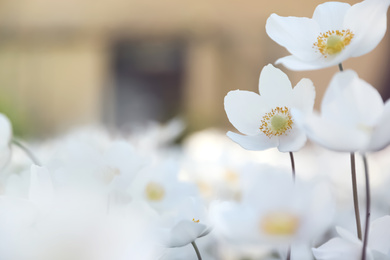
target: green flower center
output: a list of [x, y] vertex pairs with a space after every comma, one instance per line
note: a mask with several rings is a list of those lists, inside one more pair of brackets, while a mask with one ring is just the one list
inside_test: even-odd
[[288, 130], [292, 129], [292, 125], [293, 123], [291, 115], [289, 109], [286, 107], [277, 107], [273, 109], [272, 110], [272, 111], [264, 115], [261, 121], [261, 125], [259, 128], [264, 134], [270, 138], [274, 136], [279, 136], [287, 133]]
[[145, 194], [148, 200], [153, 201], [160, 201], [164, 198], [165, 194], [165, 190], [163, 186], [156, 182], [149, 182], [146, 186], [145, 190]]
[[327, 52], [330, 54], [335, 54], [341, 52], [341, 50], [343, 50], [345, 46], [343, 41], [341, 37], [336, 35], [332, 35], [328, 37], [326, 45], [327, 45]]
[[313, 48], [317, 49], [317, 51], [321, 53], [325, 58], [329, 56], [327, 55], [332, 55], [340, 53], [347, 45], [349, 45], [354, 36], [354, 34], [349, 30], [331, 30], [324, 33], [320, 33], [320, 34], [317, 38], [317, 42], [313, 43]]
[[270, 119], [272, 129], [276, 131], [280, 131], [287, 128], [288, 123], [288, 118], [285, 116], [279, 115], [275, 115]]

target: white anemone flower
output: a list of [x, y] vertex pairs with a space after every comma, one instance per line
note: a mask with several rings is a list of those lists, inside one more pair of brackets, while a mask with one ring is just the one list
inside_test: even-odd
[[338, 72], [333, 78], [324, 96], [321, 106], [321, 115], [315, 113], [305, 117], [299, 112], [293, 112], [297, 123], [301, 124], [307, 135], [310, 139], [324, 147], [332, 150], [345, 152], [366, 151], [375, 151], [385, 148], [390, 142], [390, 101], [384, 103], [378, 91], [369, 84], [358, 77], [357, 73], [351, 70], [342, 72]]
[[188, 244], [193, 242], [197, 239], [205, 236], [209, 234], [212, 229], [208, 222], [208, 217], [206, 209], [202, 201], [195, 197], [188, 197], [176, 206], [176, 213], [169, 212], [163, 217], [167, 219], [169, 227], [164, 231], [168, 231], [167, 236], [167, 242], [165, 243], [167, 247], [182, 247]]
[[322, 183], [304, 183], [298, 178], [295, 183], [291, 180], [291, 173], [274, 168], [264, 168], [259, 168], [260, 173], [255, 176], [251, 173], [244, 177], [241, 202], [224, 202], [214, 206], [210, 209], [210, 213], [216, 233], [228, 238], [232, 242], [249, 245], [262, 245], [277, 249], [285, 248], [292, 243], [299, 245], [305, 244], [322, 234], [328, 227], [331, 221], [333, 213], [333, 205], [329, 191]]
[[[317, 260], [328, 260], [351, 259], [360, 259], [362, 251], [362, 241], [358, 239], [355, 235], [340, 227], [336, 227], [336, 230], [340, 237], [334, 238], [317, 248], [312, 249], [313, 253]], [[366, 259], [369, 260], [390, 260], [390, 246], [388, 242], [390, 239], [390, 216], [385, 216], [373, 221], [370, 225]]]
[[317, 6], [311, 19], [303, 17], [283, 17], [273, 14], [268, 18], [266, 26], [266, 31], [270, 38], [288, 50], [292, 55], [281, 58], [276, 61], [276, 64], [282, 64], [286, 67], [292, 70], [313, 70], [328, 67], [339, 64], [351, 57], [357, 57], [365, 54], [373, 50], [379, 43], [382, 39], [386, 31], [387, 23], [386, 13], [390, 4], [390, 0], [366, 0], [352, 6], [346, 3], [338, 2], [328, 2]]
[[253, 92], [237, 90], [229, 92], [225, 98], [224, 105], [229, 120], [237, 130], [245, 135], [228, 132], [227, 136], [247, 150], [264, 150], [269, 148], [276, 147], [282, 152], [291, 152], [299, 150], [306, 143], [306, 134], [297, 127], [291, 114], [291, 108], [299, 109], [303, 114], [308, 114], [312, 112], [315, 98], [315, 90], [312, 82], [308, 79], [302, 79], [293, 89], [290, 81], [285, 73], [269, 64], [263, 68], [260, 75], [259, 84], [259, 89], [260, 95]]

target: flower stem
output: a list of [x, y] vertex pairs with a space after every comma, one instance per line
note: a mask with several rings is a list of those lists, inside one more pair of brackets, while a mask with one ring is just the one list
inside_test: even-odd
[[370, 193], [370, 188], [369, 177], [368, 168], [367, 159], [365, 154], [363, 154], [363, 160], [365, 173], [366, 189], [366, 218], [364, 235], [362, 253], [361, 260], [365, 260], [366, 259], [366, 255], [368, 239], [369, 228], [370, 216], [370, 206], [371, 202]]
[[31, 160], [33, 163], [39, 166], [41, 166], [41, 164], [37, 158], [27, 147], [17, 140], [16, 139], [12, 139], [11, 143], [18, 147], [22, 149]]
[[198, 260], [202, 260], [202, 258], [199, 251], [197, 246], [194, 240], [193, 242], [191, 242], [192, 245], [196, 253]]
[[289, 152], [290, 156], [292, 171], [292, 175], [294, 182], [295, 180], [295, 164], [294, 159], [293, 152]]
[[355, 158], [355, 154], [352, 152], [350, 155], [351, 166], [352, 186], [353, 192], [353, 196], [355, 215], [357, 231], [357, 234], [359, 239], [362, 240], [362, 236], [361, 225], [359, 210], [358, 196], [357, 187], [356, 173]]
[[339, 63], [338, 66], [340, 71], [343, 71], [343, 68], [342, 63]]
[[[293, 152], [289, 152], [291, 162], [292, 174], [293, 181], [295, 182], [295, 163], [294, 159]], [[290, 260], [291, 258], [291, 244], [288, 248], [287, 252], [287, 256], [286, 260]]]
[[287, 254], [287, 256], [286, 260], [291, 260], [291, 246], [289, 246], [288, 249]]

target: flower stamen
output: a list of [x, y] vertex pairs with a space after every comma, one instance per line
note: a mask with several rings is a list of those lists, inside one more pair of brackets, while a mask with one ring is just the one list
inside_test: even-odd
[[313, 43], [313, 48], [315, 48], [327, 59], [328, 55], [332, 55], [336, 54], [340, 52], [348, 45], [349, 45], [354, 36], [354, 34], [348, 29], [346, 30], [330, 30], [324, 33], [320, 33], [320, 34], [317, 38], [317, 42]]
[[299, 219], [296, 215], [286, 212], [282, 212], [276, 211], [278, 212], [271, 212], [267, 214], [261, 219], [260, 223], [260, 227], [263, 232], [269, 235], [286, 236], [290, 235], [294, 235], [298, 229], [299, 225]]
[[289, 110], [286, 106], [284, 107], [277, 107], [270, 112], [265, 114], [262, 119], [261, 121], [261, 125], [259, 128], [266, 136], [270, 138], [274, 136], [279, 136], [285, 134], [288, 130], [292, 129], [293, 120]]
[[198, 220], [195, 220], [193, 217], [192, 221], [195, 223], [199, 223], [200, 222], [198, 218]]
[[154, 181], [150, 182], [146, 185], [145, 192], [146, 197], [151, 201], [161, 201], [165, 196], [165, 190], [163, 186], [156, 182], [152, 182]]

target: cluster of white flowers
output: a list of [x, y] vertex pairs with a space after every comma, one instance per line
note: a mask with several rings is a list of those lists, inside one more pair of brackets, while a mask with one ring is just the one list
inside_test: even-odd
[[[216, 129], [187, 136], [180, 147], [172, 143], [185, 127], [176, 119], [165, 125], [154, 124], [119, 137], [97, 128], [82, 129], [50, 141], [27, 145], [13, 138], [11, 122], [0, 113], [0, 260], [53, 260], [208, 259], [313, 260], [377, 260], [390, 259], [390, 193], [388, 187], [390, 180], [389, 149], [385, 149], [390, 142], [390, 102], [384, 103], [377, 91], [351, 70], [342, 71], [341, 62], [350, 57], [356, 57], [369, 52], [377, 46], [386, 32], [386, 16], [390, 0], [366, 0], [353, 6], [337, 2], [324, 3], [317, 7], [312, 19], [270, 15], [266, 25], [268, 35], [292, 54], [277, 61], [290, 69], [299, 70], [318, 69], [338, 64], [341, 71], [333, 77], [322, 101], [320, 115], [314, 111], [315, 87], [311, 80], [303, 79], [293, 88], [286, 74], [272, 65], [265, 66], [261, 72], [259, 82], [259, 94], [240, 90], [230, 91], [225, 98], [225, 109], [229, 120], [241, 134], [228, 132], [227, 136], [242, 147], [237, 146]], [[367, 190], [366, 196], [361, 192], [364, 204], [352, 198], [350, 168], [352, 168], [353, 192]], [[366, 153], [370, 153], [370, 187], [368, 180]], [[315, 146], [305, 146], [307, 138], [331, 151]], [[363, 163], [355, 162], [355, 152], [362, 155]], [[359, 206], [368, 211], [359, 213]]]
[[[373, 213], [370, 182], [366, 153], [382, 150], [390, 144], [390, 101], [384, 102], [376, 89], [362, 79], [352, 70], [343, 70], [342, 62], [349, 58], [363, 55], [374, 49], [382, 39], [386, 31], [387, 23], [387, 11], [390, 5], [390, 0], [366, 0], [352, 6], [346, 3], [330, 2], [319, 5], [315, 10], [312, 18], [284, 17], [273, 14], [268, 18], [266, 25], [267, 34], [277, 43], [287, 49], [292, 54], [275, 61], [292, 70], [312, 70], [338, 65], [340, 71], [333, 76], [321, 103], [321, 114], [313, 111], [315, 92], [313, 84], [309, 79], [302, 79], [293, 89], [287, 76], [281, 71], [271, 65], [265, 66], [260, 74], [259, 87], [259, 94], [238, 90], [229, 92], [225, 99], [225, 109], [230, 122], [242, 135], [230, 132], [226, 135], [245, 149], [261, 151], [276, 146], [279, 151], [290, 153], [293, 176], [289, 181], [294, 190], [302, 190], [298, 183], [294, 184], [295, 174], [300, 175], [299, 171], [295, 172], [295, 163], [293, 153], [301, 149], [308, 138], [315, 143], [330, 150], [350, 153], [354, 205], [357, 236], [341, 227], [337, 227], [338, 238], [334, 238], [325, 243], [312, 234], [307, 230], [315, 230], [321, 233], [321, 225], [316, 222], [326, 214], [322, 211], [323, 199], [312, 203], [322, 204], [313, 210], [320, 216], [310, 215], [310, 203], [302, 208], [294, 208], [295, 196], [282, 180], [275, 184], [267, 183], [265, 187], [257, 185], [261, 191], [257, 196], [251, 195], [251, 206], [231, 205], [222, 207], [218, 212], [223, 212], [224, 218], [220, 219], [221, 227], [228, 235], [231, 231], [225, 225], [230, 216], [239, 211], [249, 211], [251, 215], [261, 219], [257, 224], [269, 236], [256, 234], [268, 242], [283, 239], [288, 242], [284, 249], [287, 253], [284, 259], [303, 259], [302, 256], [296, 256], [292, 253], [304, 236], [306, 245], [313, 248], [314, 257], [319, 260], [342, 260], [390, 259], [390, 241], [389, 237], [390, 215], [385, 215], [370, 223], [370, 218]], [[363, 159], [365, 188], [364, 222], [361, 226], [355, 160], [355, 152], [361, 153]], [[277, 204], [281, 193], [289, 199], [289, 207]], [[251, 222], [250, 218], [239, 219], [247, 223], [242, 228], [248, 238], [254, 239], [245, 228]], [[316, 198], [307, 190], [306, 195], [310, 200]], [[317, 224], [305, 231], [306, 225]], [[352, 212], [349, 217], [351, 222], [355, 217]], [[262, 194], [273, 188], [270, 194]], [[266, 202], [272, 197], [272, 205]], [[271, 212], [265, 208], [273, 208]]]

